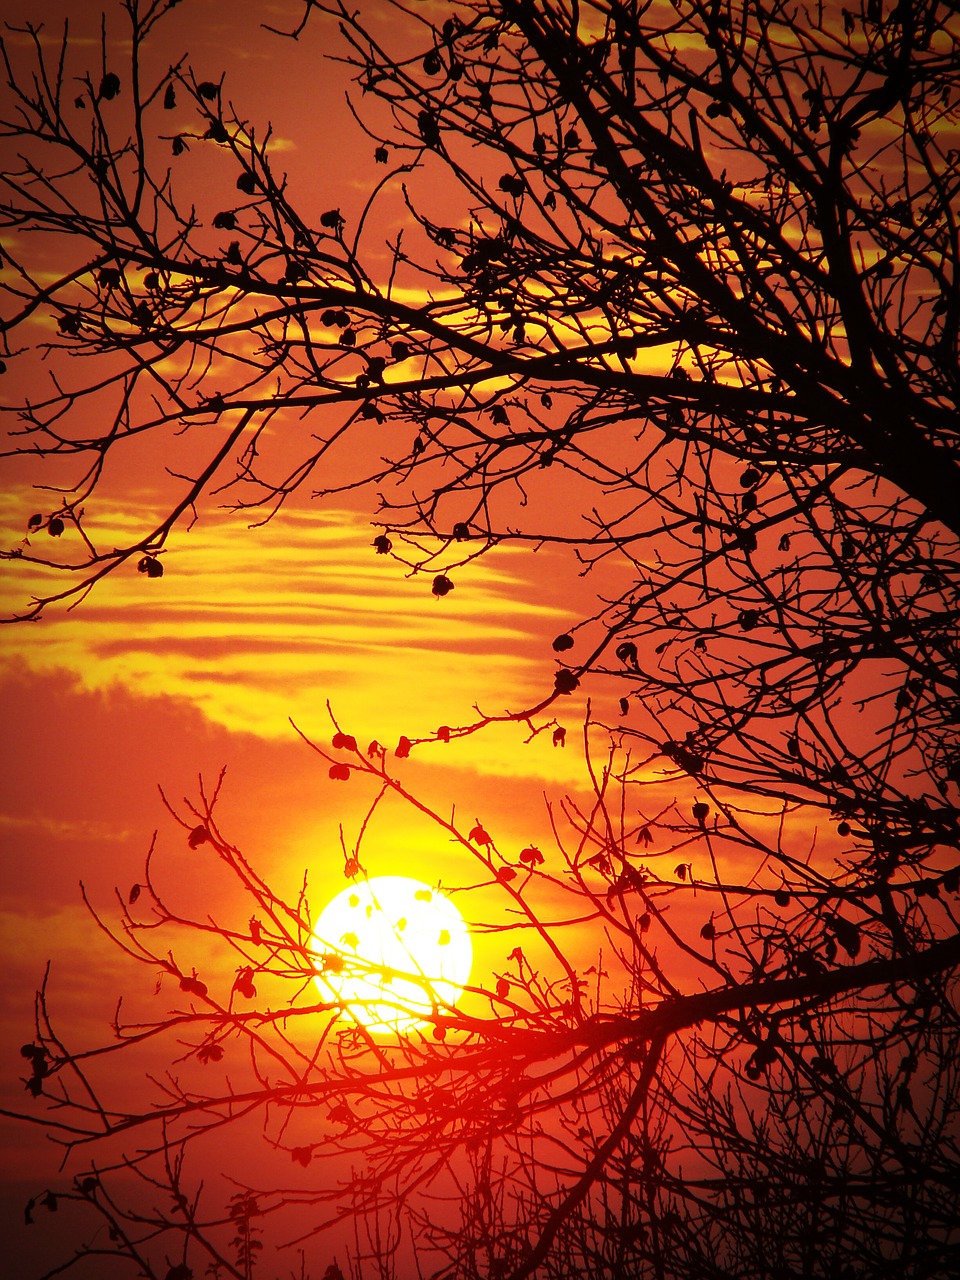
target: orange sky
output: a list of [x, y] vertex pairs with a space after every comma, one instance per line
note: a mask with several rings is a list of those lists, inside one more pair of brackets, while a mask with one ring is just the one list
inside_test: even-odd
[[[331, 782], [324, 764], [296, 737], [288, 718], [319, 743], [329, 744], [328, 699], [344, 731], [388, 744], [474, 719], [473, 703], [492, 715], [533, 704], [553, 687], [552, 638], [592, 610], [603, 577], [579, 578], [572, 560], [557, 550], [502, 549], [456, 573], [456, 590], [440, 601], [431, 596], [429, 576], [413, 576], [371, 549], [373, 498], [362, 494], [353, 509], [296, 501], [267, 528], [248, 533], [241, 517], [209, 510], [171, 541], [160, 581], [123, 569], [71, 613], [53, 610], [39, 623], [0, 629], [0, 716], [8, 728], [0, 801], [0, 938], [5, 978], [0, 995], [4, 1045], [16, 1046], [31, 1036], [32, 992], [51, 959], [51, 1004], [79, 1038], [97, 1039], [131, 975], [94, 927], [78, 895], [80, 879], [106, 914], [137, 879], [154, 829], [167, 882], [217, 892], [203, 849], [191, 850], [161, 807], [159, 786], [176, 802], [227, 766], [220, 825], [282, 894], [293, 894], [306, 867], [317, 908], [344, 885], [337, 826], [351, 839], [371, 794], [365, 782]], [[292, 0], [186, 0], [168, 26], [158, 62], [188, 51], [199, 79], [228, 71], [227, 93], [241, 114], [271, 118], [294, 185], [323, 207], [359, 200], [370, 176], [361, 157], [373, 151], [346, 113], [336, 67], [321, 60], [326, 33], [318, 21], [296, 45], [262, 34], [258, 22], [294, 25], [301, 7]], [[481, 819], [505, 851], [550, 843], [543, 798], [584, 791], [586, 779], [576, 741], [585, 703], [579, 692], [561, 707], [571, 745], [555, 749], [548, 731], [526, 744], [523, 726], [505, 726], [448, 746], [433, 744], [396, 769], [441, 813]], [[394, 804], [375, 823], [366, 847], [370, 873], [405, 873], [455, 886], [478, 878], [468, 858]], [[32, 1134], [5, 1125], [8, 1225], [21, 1222], [22, 1204], [51, 1173], [50, 1156]], [[158, 499], [134, 462], [115, 476], [97, 514], [100, 530], [140, 529]], [[24, 468], [10, 465], [2, 479], [0, 531], [5, 546], [15, 546], [32, 511], [46, 504], [24, 487]], [[0, 566], [0, 605], [5, 613], [22, 608], [35, 582], [8, 562]], [[9, 1047], [1, 1084], [7, 1105], [23, 1104]], [[487, 982], [505, 943], [479, 946], [477, 981]], [[600, 715], [614, 716], [615, 694], [601, 686], [594, 690]], [[567, 492], [552, 493], [557, 521], [569, 520]], [[490, 896], [468, 900], [466, 913], [497, 909]]]
[[[337, 824], [354, 829], [371, 794], [368, 785], [330, 782], [324, 764], [295, 737], [288, 716], [318, 742], [329, 742], [328, 698], [344, 730], [393, 745], [401, 733], [414, 737], [474, 718], [473, 703], [493, 714], [534, 703], [553, 686], [552, 638], [590, 608], [596, 588], [578, 578], [560, 552], [504, 549], [459, 572], [450, 597], [434, 599], [427, 576], [414, 577], [370, 547], [372, 499], [364, 497], [353, 510], [296, 503], [265, 530], [248, 533], [241, 518], [208, 510], [193, 530], [175, 536], [158, 582], [124, 569], [72, 613], [52, 609], [41, 622], [0, 629], [0, 714], [7, 730], [0, 799], [0, 942], [4, 975], [0, 1003], [5, 1049], [2, 1093], [6, 1105], [23, 1105], [16, 1046], [32, 1037], [32, 994], [51, 960], [50, 999], [65, 1031], [88, 1042], [102, 1037], [120, 991], [143, 984], [96, 930], [80, 898], [79, 881], [108, 916], [137, 877], [155, 828], [166, 876], [201, 891], [208, 882], [203, 849], [191, 852], [163, 810], [156, 787], [177, 800], [228, 767], [220, 818], [224, 830], [283, 892], [293, 893], [306, 867], [317, 906], [344, 885]], [[324, 62], [319, 21], [297, 46], [263, 35], [257, 21], [297, 15], [298, 4], [189, 0], [169, 23], [161, 60], [188, 50], [199, 79], [228, 69], [227, 92], [239, 109], [271, 117], [294, 182], [326, 203], [350, 204], [344, 181], [362, 191], [368, 174], [353, 159], [372, 150], [345, 113], [337, 70]], [[549, 841], [542, 796], [583, 787], [583, 766], [577, 747], [556, 749], [546, 732], [525, 746], [526, 729], [510, 725], [444, 748], [436, 744], [402, 766], [402, 777], [439, 809], [481, 818], [505, 851]], [[456, 885], [478, 878], [468, 860], [394, 805], [374, 827], [366, 848], [371, 873], [404, 873]], [[4, 1226], [27, 1275], [52, 1241], [22, 1229], [22, 1206], [56, 1167], [35, 1133], [6, 1125]], [[98, 507], [98, 528], [122, 533], [148, 517], [156, 498], [132, 462]], [[50, 504], [24, 487], [24, 468], [9, 463], [2, 479], [0, 526], [5, 547], [16, 545], [33, 510]], [[6, 561], [0, 574], [0, 602], [5, 613], [21, 609], [37, 581]], [[575, 741], [585, 704], [577, 696], [564, 702], [564, 722]], [[488, 981], [495, 954], [480, 946], [477, 980]], [[93, 31], [69, 4], [77, 38], [93, 40]]]

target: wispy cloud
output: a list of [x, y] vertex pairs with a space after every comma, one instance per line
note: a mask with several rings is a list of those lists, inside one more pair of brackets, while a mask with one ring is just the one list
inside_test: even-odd
[[[350, 511], [293, 510], [252, 534], [233, 519], [207, 519], [172, 542], [162, 579], [149, 579], [130, 568], [117, 572], [70, 615], [51, 611], [39, 624], [3, 628], [2, 655], [36, 671], [67, 670], [88, 690], [121, 685], [139, 695], [182, 700], [195, 706], [214, 724], [272, 739], [288, 736], [290, 716], [306, 726], [329, 726], [325, 705], [328, 699], [346, 731], [392, 745], [401, 733], [414, 737], [476, 718], [475, 705], [488, 714], [525, 706], [549, 688], [553, 663], [548, 643], [564, 614], [549, 598], [541, 552], [534, 580], [532, 552], [500, 549], [454, 573], [455, 589], [441, 600], [431, 595], [432, 574], [409, 575], [396, 561], [374, 554], [370, 525]], [[486, 747], [481, 736], [457, 747], [458, 764], [474, 768], [565, 777], [574, 765], [552, 750], [524, 751], [507, 764], [501, 740]], [[0, 601], [6, 612], [23, 604], [28, 565], [5, 564]], [[128, 524], [141, 514], [130, 504], [115, 524]], [[23, 524], [7, 502], [6, 529]]]
[[8, 831], [15, 835], [29, 834], [33, 836], [38, 833], [61, 841], [101, 841], [122, 842], [128, 840], [132, 833], [109, 821], [83, 820], [67, 820], [42, 816], [25, 816], [0, 813], [0, 831]]

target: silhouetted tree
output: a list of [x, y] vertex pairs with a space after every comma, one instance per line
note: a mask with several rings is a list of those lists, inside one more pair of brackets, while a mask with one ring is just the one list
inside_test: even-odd
[[[223, 486], [266, 518], [307, 485], [321, 498], [365, 488], [380, 495], [374, 549], [424, 573], [442, 597], [465, 561], [502, 542], [559, 543], [621, 572], [619, 593], [552, 644], [559, 663], [543, 698], [504, 717], [551, 729], [567, 695], [604, 673], [620, 681], [620, 715], [586, 725], [593, 803], [553, 813], [553, 849], [502, 850], [480, 822], [462, 829], [404, 790], [393, 757], [483, 730], [489, 718], [367, 750], [338, 727], [330, 749], [311, 743], [337, 777], [374, 783], [372, 804], [412, 803], [467, 852], [525, 929], [503, 972], [480, 978], [463, 1009], [437, 1007], [430, 1031], [377, 1043], [316, 999], [309, 904], [269, 888], [217, 827], [213, 797], [178, 815], [191, 840], [231, 868], [251, 902], [236, 921], [166, 901], [149, 866], [119, 918], [118, 943], [178, 994], [176, 1010], [119, 1023], [106, 1059], [152, 1041], [184, 1060], [142, 1112], [101, 1101], [90, 1054], [59, 1043], [41, 998], [28, 1087], [55, 1104], [48, 1127], [74, 1149], [96, 1141], [113, 1153], [68, 1190], [107, 1217], [114, 1251], [150, 1275], [249, 1275], [270, 1221], [367, 1223], [352, 1264], [405, 1268], [401, 1231], [412, 1222], [427, 1266], [448, 1276], [946, 1277], [959, 1257], [957, 922], [960, 755], [958, 656], [958, 129], [960, 30], [939, 0], [812, 4], [470, 1], [448, 14], [415, 4], [393, 50], [349, 7], [309, 1], [292, 36], [335, 19], [379, 178], [365, 206], [307, 213], [271, 160], [270, 140], [184, 62], [145, 80], [150, 30], [173, 5], [128, 2], [134, 62], [76, 74], [71, 43], [5, 49], [10, 87], [3, 131], [19, 157], [4, 173], [8, 367], [51, 372], [18, 407], [11, 449], [77, 465], [57, 508], [37, 513], [12, 560], [66, 568], [66, 584], [23, 612], [76, 600], [113, 570], [175, 571], [176, 527]], [[119, 548], [97, 538], [96, 505], [110, 458], [156, 438], [154, 457], [182, 486], [156, 524]], [[299, 1175], [281, 1187], [235, 1167], [239, 1193], [229, 1205], [197, 1196], [182, 1153], [224, 1130], [251, 1126]], [[237, 963], [230, 980], [202, 980], [182, 954], [213, 934]], [[571, 964], [566, 929], [593, 930], [603, 957], [587, 975]], [[183, 189], [176, 166], [187, 150], [215, 154], [205, 190]], [[110, 1181], [133, 1170], [150, 1194], [121, 1203]], [[163, 112], [189, 101], [196, 127], [172, 133]], [[351, 1178], [312, 1176], [327, 1156], [355, 1161]], [[344, 847], [346, 876], [364, 875], [362, 835]]]

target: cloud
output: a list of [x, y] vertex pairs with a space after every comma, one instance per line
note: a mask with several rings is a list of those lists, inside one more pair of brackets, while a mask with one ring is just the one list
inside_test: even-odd
[[117, 828], [113, 822], [106, 821], [72, 820], [56, 818], [14, 815], [0, 812], [0, 832], [7, 831], [15, 835], [22, 833], [38, 834], [61, 841], [102, 841], [121, 842], [130, 838], [131, 831]]
[[[125, 567], [106, 580], [71, 614], [50, 610], [38, 624], [6, 627], [0, 635], [0, 658], [18, 661], [34, 672], [68, 671], [88, 691], [119, 685], [144, 698], [163, 697], [191, 704], [213, 724], [266, 739], [288, 738], [291, 716], [310, 731], [328, 732], [327, 700], [346, 731], [393, 746], [400, 734], [423, 737], [441, 726], [473, 722], [479, 710], [492, 715], [534, 704], [552, 685], [553, 657], [548, 643], [566, 614], [550, 597], [549, 554], [501, 548], [452, 573], [456, 589], [440, 600], [431, 594], [432, 573], [412, 574], [391, 558], [374, 554], [371, 526], [352, 511], [290, 510], [262, 529], [249, 533], [235, 518], [213, 517], [178, 535], [163, 558], [164, 577], [154, 580]], [[502, 732], [455, 745], [458, 767], [570, 778], [575, 762], [549, 747], [506, 752]], [[30, 565], [7, 562], [0, 597], [5, 613], [23, 605]], [[149, 521], [149, 510], [129, 502], [123, 513], [101, 513], [101, 542]], [[3, 503], [6, 529], [22, 526], [22, 504]], [[511, 728], [512, 741], [528, 735]]]

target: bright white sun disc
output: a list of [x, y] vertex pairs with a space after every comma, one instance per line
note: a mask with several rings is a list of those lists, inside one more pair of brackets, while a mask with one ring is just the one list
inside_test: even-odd
[[353, 885], [338, 893], [324, 908], [316, 924], [312, 945], [316, 955], [316, 982], [325, 1000], [338, 1000], [354, 1019], [372, 1031], [398, 1032], [410, 1030], [457, 1001], [470, 975], [473, 952], [468, 929], [457, 907], [439, 891], [413, 878], [381, 875]]

